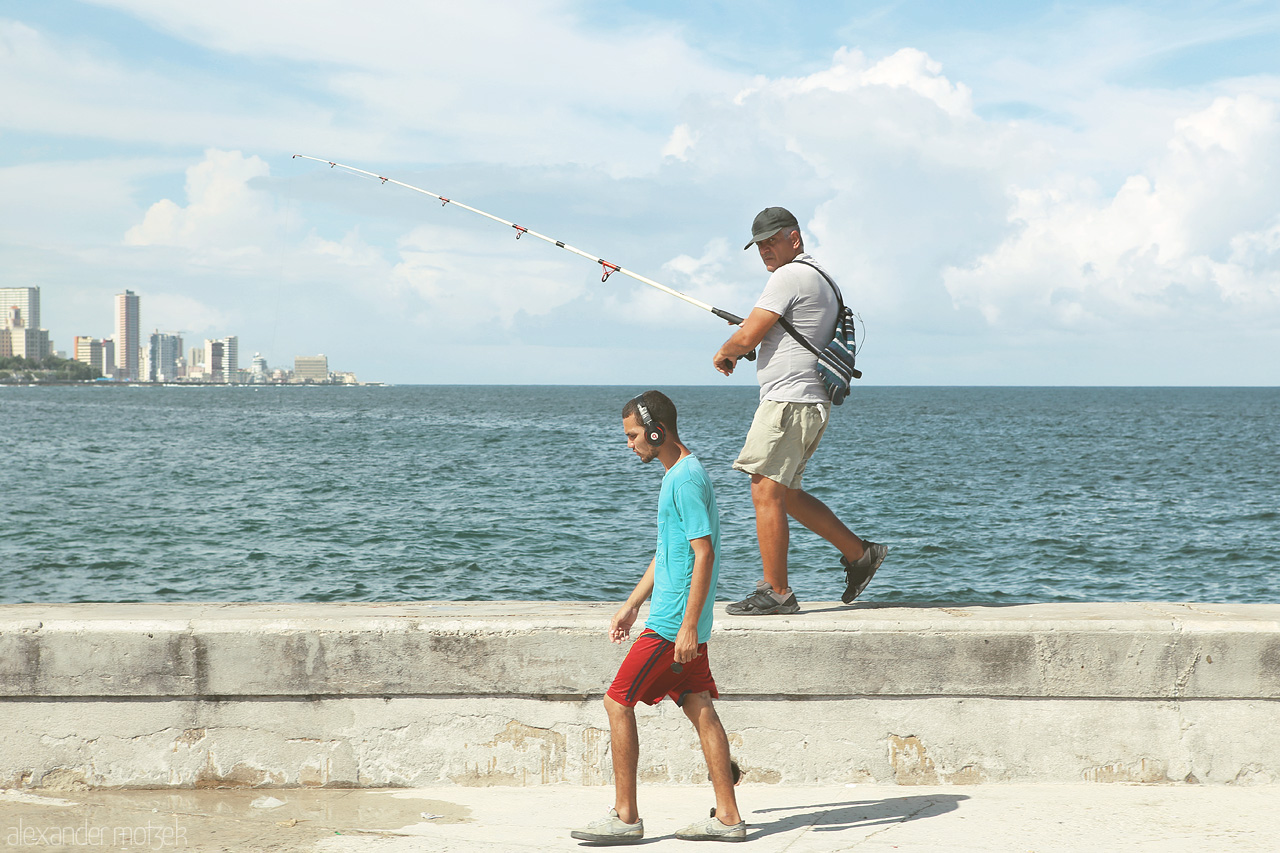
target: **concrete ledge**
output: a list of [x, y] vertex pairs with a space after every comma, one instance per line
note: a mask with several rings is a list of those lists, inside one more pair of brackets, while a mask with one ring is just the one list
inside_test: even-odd
[[[603, 636], [613, 603], [445, 603], [405, 604], [0, 605], [0, 786], [384, 785], [609, 783], [608, 724], [598, 702], [625, 650]], [[755, 781], [787, 784], [1135, 781], [1280, 782], [1280, 742], [1246, 735], [1280, 728], [1280, 605], [1102, 604], [927, 608], [819, 603], [790, 618], [718, 617], [710, 654], [722, 695], [720, 710], [740, 761]], [[691, 729], [678, 710], [664, 703], [641, 711], [642, 769], [647, 782], [694, 782], [705, 776]]]

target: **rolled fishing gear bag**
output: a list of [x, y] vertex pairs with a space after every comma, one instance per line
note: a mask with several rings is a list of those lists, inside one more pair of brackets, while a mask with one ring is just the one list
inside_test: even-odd
[[787, 333], [817, 356], [817, 369], [834, 406], [842, 404], [850, 389], [851, 381], [862, 376], [862, 372], [855, 367], [855, 360], [857, 352], [854, 317], [850, 309], [845, 306], [839, 289], [829, 275], [815, 265], [802, 260], [792, 262], [804, 264], [819, 272], [831, 287], [837, 299], [838, 312], [834, 338], [821, 350], [797, 331], [791, 323], [781, 316], [778, 321]]

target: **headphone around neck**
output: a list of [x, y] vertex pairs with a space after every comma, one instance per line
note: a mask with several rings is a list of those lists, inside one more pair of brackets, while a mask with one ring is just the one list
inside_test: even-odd
[[643, 403], [644, 393], [634, 398], [644, 431], [646, 439], [651, 446], [656, 448], [661, 446], [665, 440], [665, 429], [661, 424], [653, 420], [648, 409]]

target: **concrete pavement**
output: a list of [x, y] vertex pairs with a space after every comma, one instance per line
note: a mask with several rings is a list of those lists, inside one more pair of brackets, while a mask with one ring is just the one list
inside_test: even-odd
[[[49, 792], [0, 790], [0, 849], [55, 850], [250, 851], [348, 853], [408, 853], [571, 850], [592, 847], [569, 838], [568, 831], [602, 815], [612, 803], [611, 787], [553, 785], [534, 787], [440, 787], [413, 789], [277, 789]], [[751, 828], [744, 850], [774, 853], [941, 851], [952, 853], [1032, 853], [1118, 851], [1126, 853], [1225, 853], [1280, 850], [1280, 786], [1119, 785], [845, 786], [798, 787], [744, 784], [739, 790], [740, 804]], [[674, 839], [673, 831], [705, 815], [712, 801], [709, 786], [644, 786], [639, 790], [647, 837], [640, 846], [650, 851], [699, 849], [694, 843]]]

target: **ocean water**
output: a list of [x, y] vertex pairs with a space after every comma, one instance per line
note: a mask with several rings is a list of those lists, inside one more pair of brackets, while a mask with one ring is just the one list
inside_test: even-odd
[[[629, 592], [652, 556], [661, 465], [641, 463], [626, 447], [618, 412], [638, 387], [111, 387], [0, 387], [1, 482], [6, 502], [0, 545], [0, 602], [181, 601], [619, 600]], [[859, 534], [891, 545], [891, 554], [862, 599], [869, 602], [984, 603], [1145, 600], [1273, 603], [1280, 593], [1280, 389], [867, 388], [837, 410], [804, 482]], [[748, 593], [760, 573], [747, 477], [730, 469], [755, 406], [755, 388], [665, 388], [678, 405], [682, 435], [713, 476], [722, 513], [721, 601]], [[837, 599], [845, 584], [833, 548], [793, 523], [790, 578], [801, 602]]]

